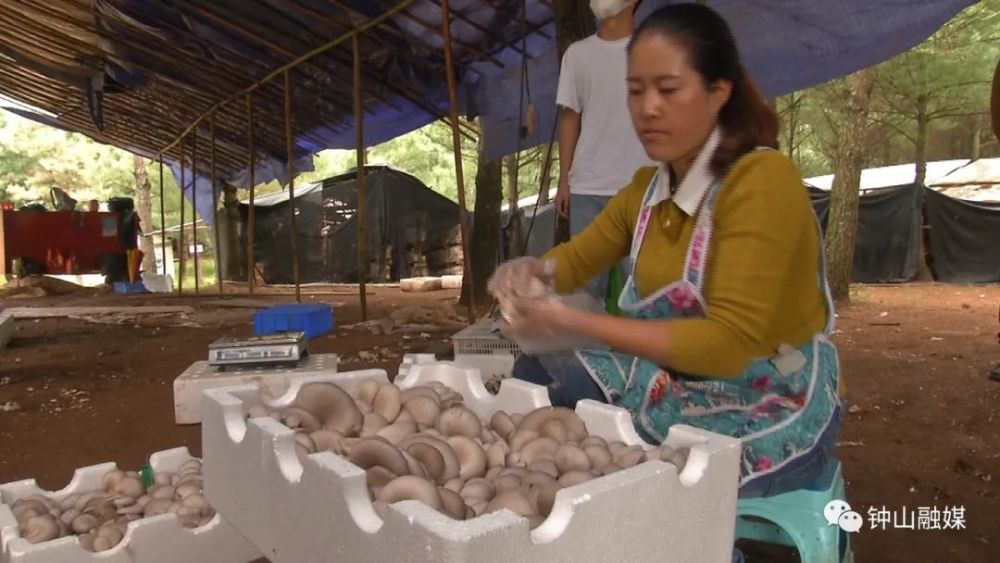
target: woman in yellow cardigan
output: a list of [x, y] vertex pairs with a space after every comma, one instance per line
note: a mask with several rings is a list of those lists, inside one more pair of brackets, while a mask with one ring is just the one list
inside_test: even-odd
[[[742, 439], [741, 484], [742, 496], [771, 495], [806, 486], [828, 468], [839, 423], [837, 351], [827, 339], [834, 313], [825, 281], [820, 234], [798, 169], [776, 150], [777, 118], [743, 70], [732, 34], [724, 20], [709, 8], [694, 4], [677, 4], [659, 10], [640, 24], [629, 46], [628, 103], [633, 123], [649, 156], [661, 166], [639, 170], [588, 229], [540, 259], [524, 258], [501, 265], [491, 281], [491, 290], [508, 305], [508, 332], [516, 336], [568, 335], [604, 344], [567, 355], [521, 356], [513, 376], [548, 386], [553, 404], [569, 406], [584, 398], [617, 404], [631, 410], [637, 431], [649, 442], [662, 442], [672, 424], [687, 424]], [[581, 312], [553, 300], [533, 298], [527, 288], [540, 281], [568, 294], [622, 258], [630, 257], [631, 271], [619, 302], [625, 318]]]

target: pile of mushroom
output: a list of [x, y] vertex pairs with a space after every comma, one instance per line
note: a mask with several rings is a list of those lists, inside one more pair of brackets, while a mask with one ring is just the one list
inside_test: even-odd
[[683, 468], [688, 454], [665, 446], [647, 449], [589, 435], [583, 421], [572, 409], [553, 407], [540, 408], [523, 415], [496, 411], [488, 421], [482, 421], [464, 405], [461, 394], [437, 382], [402, 390], [394, 385], [367, 379], [355, 388], [353, 396], [334, 383], [315, 382], [304, 385], [291, 405], [275, 413], [256, 405], [247, 413], [250, 418], [269, 416], [295, 430], [296, 447], [301, 455], [330, 450], [365, 470], [371, 500], [377, 513], [384, 518], [389, 504], [414, 498], [455, 519], [467, 519], [506, 508], [529, 519], [532, 528], [542, 523], [549, 514], [559, 490], [651, 460], [661, 460]]
[[203, 495], [200, 459], [191, 459], [181, 465], [176, 473], [160, 472], [154, 474], [155, 483], [148, 488], [144, 486], [139, 474], [133, 471], [125, 472], [115, 469], [103, 475], [103, 490], [68, 495], [59, 501], [40, 494], [31, 495], [14, 503], [11, 508], [24, 538], [31, 543], [39, 543], [76, 533], [82, 547], [89, 551], [98, 552], [110, 550], [123, 540], [129, 522], [170, 512], [174, 513], [184, 527], [194, 528], [208, 523], [215, 514]]

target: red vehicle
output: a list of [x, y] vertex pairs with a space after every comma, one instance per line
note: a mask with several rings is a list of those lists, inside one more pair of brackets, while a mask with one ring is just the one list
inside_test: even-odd
[[[110, 207], [117, 210], [110, 212], [57, 211], [26, 210], [16, 211], [6, 209], [0, 212], [0, 274], [75, 274], [102, 273], [109, 284], [126, 279], [126, 251], [136, 248], [138, 221], [130, 199], [123, 198]], [[13, 271], [16, 262], [21, 272]]]

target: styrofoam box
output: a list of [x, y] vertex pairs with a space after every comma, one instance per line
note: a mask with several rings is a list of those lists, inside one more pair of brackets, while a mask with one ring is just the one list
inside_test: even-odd
[[[479, 562], [534, 562], [571, 561], [575, 563], [640, 561], [720, 563], [732, 560], [740, 446], [738, 440], [683, 426], [671, 428], [666, 444], [690, 449], [688, 462], [680, 473], [668, 462], [649, 462], [560, 491], [549, 519], [532, 531], [527, 519], [505, 510], [458, 522], [415, 500], [392, 504], [384, 522], [376, 513], [368, 496], [364, 471], [332, 451], [300, 456], [295, 451], [293, 431], [270, 418], [244, 419], [246, 409], [263, 402], [254, 386], [207, 390], [202, 428], [205, 492], [211, 503], [274, 563], [334, 561]], [[400, 387], [407, 388], [436, 380], [463, 394], [467, 406], [483, 419], [497, 410], [524, 412], [550, 404], [545, 388], [517, 380], [505, 380], [497, 396], [490, 395], [482, 384], [478, 370], [446, 362], [414, 365]], [[581, 401], [577, 409], [591, 434], [631, 444], [643, 444], [625, 410], [591, 401]], [[268, 405], [277, 408], [291, 403], [301, 385], [311, 381], [332, 381], [350, 391], [367, 378], [387, 379], [380, 369], [294, 379], [286, 395]]]
[[259, 366], [236, 365], [227, 367], [226, 371], [220, 371], [205, 361], [195, 362], [174, 381], [175, 424], [196, 424], [201, 422], [202, 392], [207, 389], [245, 384], [255, 384], [272, 396], [281, 396], [289, 386], [289, 377], [296, 376], [337, 373], [338, 369], [339, 359], [337, 354], [310, 354], [303, 359], [300, 365], [292, 366], [279, 365]]
[[[0, 563], [167, 563], [190, 562], [244, 563], [261, 558], [260, 552], [217, 513], [209, 523], [194, 529], [184, 528], [173, 513], [140, 519], [129, 523], [124, 539], [113, 549], [99, 553], [88, 552], [81, 547], [75, 535], [33, 545], [21, 537], [17, 522], [10, 508], [13, 503], [32, 494], [43, 494], [57, 501], [77, 492], [88, 492], [102, 489], [104, 475], [117, 467], [115, 463], [105, 463], [77, 469], [69, 485], [62, 490], [49, 492], [40, 489], [33, 478], [0, 485]], [[192, 458], [187, 449], [182, 447], [155, 453], [149, 459], [155, 471], [176, 471], [183, 463]]]
[[396, 377], [394, 380], [397, 384], [403, 381], [408, 375], [413, 365], [435, 363], [437, 360], [436, 355], [429, 353], [409, 353], [404, 355], [398, 368]]

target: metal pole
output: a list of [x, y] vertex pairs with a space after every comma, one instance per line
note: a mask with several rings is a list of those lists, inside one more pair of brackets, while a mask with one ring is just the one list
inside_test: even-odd
[[215, 122], [215, 113], [213, 112], [210, 117], [210, 179], [212, 190], [212, 206], [213, 232], [214, 237], [213, 242], [215, 262], [215, 268], [217, 287], [219, 294], [223, 295], [223, 287], [221, 273], [221, 260], [218, 217], [217, 211], [218, 201], [218, 195], [216, 181], [216, 155]]
[[359, 297], [363, 321], [367, 320], [366, 284], [368, 268], [366, 234], [367, 211], [366, 207], [366, 188], [364, 126], [362, 91], [362, 66], [359, 35], [355, 34], [352, 38], [353, 52], [353, 67], [354, 105], [356, 140], [357, 181], [358, 185], [357, 200], [358, 235], [358, 269]]
[[[172, 272], [172, 262], [168, 265], [166, 251], [165, 220], [165, 215], [163, 169], [163, 157], [161, 153], [158, 157], [159, 179], [160, 209], [161, 229], [161, 262], [163, 266], [163, 273], [165, 276]], [[171, 267], [168, 271], [168, 266]]]
[[194, 254], [193, 258], [194, 264], [195, 291], [196, 295], [200, 293], [200, 265], [198, 247], [197, 220], [198, 215], [197, 204], [197, 142], [198, 136], [196, 128], [193, 136], [192, 149], [191, 180], [192, 186], [192, 245], [194, 249]]
[[248, 290], [249, 296], [253, 298], [255, 281], [254, 270], [254, 220], [255, 210], [254, 206], [255, 190], [255, 165], [254, 142], [254, 121], [252, 93], [248, 92], [246, 96], [246, 103], [248, 123], [248, 152], [249, 174], [249, 186], [250, 196], [248, 212], [247, 237], [247, 262]]
[[442, 30], [444, 41], [446, 72], [449, 93], [450, 113], [456, 176], [458, 192], [464, 276], [465, 282], [469, 284], [468, 301], [468, 313], [470, 323], [475, 321], [475, 292], [470, 257], [468, 235], [468, 222], [459, 125], [457, 91], [452, 53], [452, 41], [450, 27], [450, 13], [449, 0], [441, 0]]
[[180, 206], [179, 239], [179, 254], [178, 293], [183, 293], [183, 287], [186, 270], [184, 232], [185, 218], [184, 189], [186, 184], [185, 143], [183, 138], [178, 148], [180, 148]]
[[286, 147], [290, 213], [291, 243], [293, 280], [295, 287], [295, 297], [297, 303], [301, 303], [300, 286], [300, 279], [297, 223], [295, 193], [295, 183], [293, 126], [292, 103], [292, 87], [290, 70], [285, 70], [284, 75], [284, 100]]

